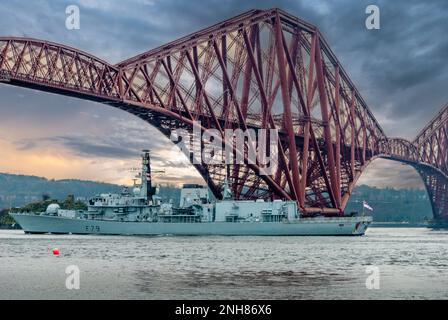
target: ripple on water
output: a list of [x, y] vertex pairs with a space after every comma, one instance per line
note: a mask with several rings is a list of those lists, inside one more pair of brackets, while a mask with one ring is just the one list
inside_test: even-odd
[[[448, 232], [436, 232], [425, 229], [388, 229], [371, 228], [365, 237], [152, 237], [24, 235], [21, 231], [0, 231], [0, 298], [104, 298], [195, 299], [286, 299], [319, 298], [327, 299], [346, 298], [364, 299], [379, 298], [448, 298], [446, 291], [448, 284], [448, 262], [446, 258], [448, 251]], [[81, 290], [74, 295], [65, 289], [65, 267], [71, 264], [77, 264], [81, 271]], [[381, 274], [381, 291], [367, 290], [365, 284], [367, 275], [366, 266], [378, 266]], [[53, 257], [51, 251], [56, 246], [61, 252], [59, 257]]]

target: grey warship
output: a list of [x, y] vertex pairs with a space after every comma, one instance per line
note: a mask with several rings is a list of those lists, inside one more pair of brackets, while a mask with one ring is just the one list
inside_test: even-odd
[[295, 201], [274, 200], [266, 201], [261, 199], [253, 201], [233, 200], [227, 181], [222, 185], [223, 200], [216, 201], [212, 200], [207, 187], [195, 184], [185, 184], [181, 191], [180, 203], [174, 207], [173, 202], [163, 203], [158, 193], [158, 188], [153, 186], [152, 177], [150, 151], [144, 150], [142, 156], [142, 165], [139, 185], [134, 185], [133, 189], [126, 188], [119, 194], [108, 193], [96, 195], [88, 201], [87, 210], [63, 210], [56, 204], [50, 204], [45, 212], [33, 213], [9, 213], [27, 234], [91, 234], [114, 235], [219, 235], [240, 236], [249, 235], [272, 236], [296, 236], [363, 235], [373, 218], [365, 216], [339, 217], [301, 217]]

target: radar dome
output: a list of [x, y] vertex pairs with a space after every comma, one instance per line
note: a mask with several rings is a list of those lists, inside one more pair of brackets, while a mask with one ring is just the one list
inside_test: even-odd
[[133, 193], [135, 197], [136, 196], [140, 195], [141, 190], [139, 189], [141, 188], [136, 187], [133, 189]]
[[57, 214], [59, 209], [60, 209], [60, 206], [58, 204], [54, 203], [48, 206], [46, 210], [46, 214], [51, 215], [55, 215]]

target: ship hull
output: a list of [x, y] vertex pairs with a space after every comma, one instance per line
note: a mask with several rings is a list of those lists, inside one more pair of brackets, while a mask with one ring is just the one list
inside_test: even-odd
[[146, 235], [150, 236], [157, 235], [196, 235], [200, 236], [205, 235], [250, 236], [256, 235], [261, 236], [356, 236], [363, 235], [371, 221], [371, 217], [306, 218], [285, 222], [215, 222], [193, 223], [171, 223], [127, 222], [98, 220], [76, 219], [57, 216], [32, 215], [27, 214], [10, 214], [26, 233], [79, 234], [128, 235]]

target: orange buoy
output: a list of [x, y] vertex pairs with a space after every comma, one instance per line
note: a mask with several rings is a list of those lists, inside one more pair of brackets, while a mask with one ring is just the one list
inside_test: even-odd
[[52, 252], [53, 252], [53, 255], [57, 255], [55, 256], [59, 255], [59, 249], [58, 248], [54, 248]]

